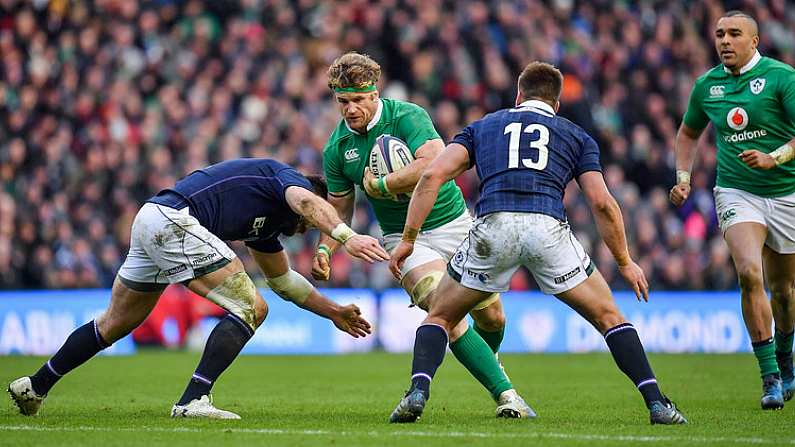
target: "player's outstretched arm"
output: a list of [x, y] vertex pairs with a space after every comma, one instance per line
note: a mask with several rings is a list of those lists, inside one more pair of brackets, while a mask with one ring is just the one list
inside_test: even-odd
[[268, 284], [275, 293], [285, 300], [291, 301], [300, 307], [332, 321], [338, 329], [349, 334], [354, 337], [363, 337], [371, 333], [371, 324], [361, 316], [360, 309], [355, 305], [342, 306], [321, 295], [318, 290], [301, 275], [290, 268], [287, 256], [283, 250], [276, 253], [265, 253], [249, 248], [250, 253], [266, 277]]
[[597, 227], [602, 238], [618, 264], [619, 271], [635, 292], [637, 298], [648, 301], [648, 283], [642, 270], [631, 258], [627, 244], [622, 214], [618, 204], [608, 190], [601, 172], [595, 171], [589, 171], [580, 175], [577, 181], [589, 204], [596, 221]]
[[377, 240], [369, 236], [357, 234], [346, 224], [341, 221], [336, 211], [330, 204], [307, 189], [296, 186], [290, 186], [285, 191], [286, 201], [293, 211], [302, 216], [312, 225], [344, 246], [348, 253], [357, 258], [369, 262], [388, 260], [389, 256], [379, 244]]
[[[393, 195], [403, 193], [408, 193], [413, 191], [422, 174], [433, 160], [443, 151], [445, 147], [443, 141], [439, 138], [428, 140], [417, 149], [414, 154], [415, 159], [406, 166], [399, 170], [388, 174], [384, 179], [386, 189]], [[377, 183], [378, 179], [367, 169], [365, 173], [364, 186], [370, 196], [378, 197], [378, 188]]]
[[423, 224], [434, 205], [441, 187], [444, 183], [456, 177], [469, 168], [469, 154], [465, 147], [457, 143], [450, 143], [443, 152], [430, 163], [421, 176], [415, 188], [410, 202], [402, 239], [392, 253], [392, 259], [390, 263], [390, 269], [395, 277], [400, 281], [400, 268], [405, 260], [413, 251], [413, 245]]
[[[332, 255], [340, 245], [331, 236], [321, 232], [320, 238], [316, 252], [313, 258], [312, 269], [311, 274], [314, 279], [325, 281], [330, 278], [330, 259]], [[355, 192], [352, 190], [343, 196], [329, 195], [328, 201], [336, 211], [338, 215], [346, 225], [350, 225], [352, 220], [353, 213], [355, 205]]]
[[683, 123], [678, 130], [675, 143], [676, 183], [669, 192], [669, 197], [672, 203], [677, 206], [681, 206], [688, 198], [690, 191], [690, 178], [694, 161], [698, 151], [698, 141], [703, 130], [696, 130], [689, 127]]

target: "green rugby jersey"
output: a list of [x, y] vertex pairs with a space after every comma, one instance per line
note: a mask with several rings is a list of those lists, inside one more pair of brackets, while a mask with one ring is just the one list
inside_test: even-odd
[[[349, 128], [344, 120], [340, 122], [328, 140], [323, 153], [323, 166], [330, 193], [340, 194], [351, 191], [356, 185], [363, 189], [362, 179], [368, 162], [370, 152], [378, 136], [388, 134], [401, 139], [407, 144], [412, 154], [428, 140], [440, 138], [434, 127], [428, 114], [420, 107], [411, 103], [381, 97], [376, 114], [368, 125], [366, 134], [361, 134]], [[433, 208], [421, 230], [429, 230], [445, 224], [460, 216], [466, 210], [466, 204], [459, 188], [452, 180], [443, 185]], [[366, 197], [372, 205], [376, 217], [384, 234], [402, 233], [405, 222], [409, 203]]]
[[752, 149], [767, 153], [771, 152], [795, 137], [795, 68], [771, 58], [763, 57], [758, 53], [741, 70], [739, 76], [734, 76], [721, 64], [698, 78], [692, 90], [687, 110], [683, 119], [684, 124], [695, 130], [704, 129], [710, 121], [716, 129], [717, 153], [717, 186], [740, 189], [764, 197], [778, 197], [795, 192], [795, 161], [791, 161], [768, 171], [747, 167], [738, 156], [742, 151]]

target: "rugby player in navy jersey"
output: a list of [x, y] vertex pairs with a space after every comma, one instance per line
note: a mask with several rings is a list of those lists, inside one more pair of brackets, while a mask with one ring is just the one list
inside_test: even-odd
[[219, 376], [232, 362], [266, 316], [268, 307], [236, 256], [223, 240], [243, 240], [265, 276], [269, 285], [280, 297], [330, 320], [341, 330], [357, 338], [371, 333], [370, 326], [355, 305], [341, 306], [321, 295], [304, 277], [292, 270], [277, 236], [290, 235], [314, 227], [332, 236], [353, 256], [368, 262], [387, 260], [388, 255], [373, 237], [357, 234], [341, 221], [333, 207], [324, 200], [327, 192], [325, 181], [319, 176], [305, 176], [283, 163], [265, 159], [240, 159], [223, 162], [195, 171], [147, 201], [137, 214], [132, 225], [130, 249], [113, 285], [110, 305], [101, 316], [72, 332], [58, 352], [33, 375], [20, 378], [10, 384], [8, 390], [23, 415], [35, 415], [52, 386], [63, 376], [132, 331], [143, 322], [168, 284], [181, 283], [229, 312], [211, 332], [201, 359], [182, 396], [172, 409], [171, 416], [239, 419], [239, 415], [213, 407], [209, 392]]
[[398, 277], [400, 266], [412, 252], [415, 239], [436, 198], [440, 186], [474, 166], [481, 180], [480, 197], [476, 207], [477, 218], [469, 234], [449, 263], [446, 276], [437, 289], [437, 298], [416, 334], [410, 388], [390, 417], [390, 422], [415, 422], [421, 414], [429, 395], [430, 383], [445, 354], [449, 331], [479, 302], [492, 293], [508, 291], [510, 278], [521, 264], [528, 268], [543, 292], [554, 295], [582, 315], [603, 335], [617, 365], [633, 382], [645, 400], [652, 424], [683, 424], [687, 420], [661, 392], [634, 327], [625, 320], [613, 299], [609, 287], [569, 228], [563, 203], [564, 188], [574, 177], [588, 201], [600, 233], [618, 264], [620, 273], [633, 289], [638, 299], [648, 300], [648, 284], [641, 268], [632, 260], [628, 251], [621, 213], [617, 203], [606, 187], [601, 171], [598, 145], [580, 127], [556, 115], [563, 80], [560, 72], [548, 63], [532, 62], [519, 75], [516, 107], [492, 113], [466, 127], [425, 170], [412, 196], [401, 242], [392, 253], [390, 269]]

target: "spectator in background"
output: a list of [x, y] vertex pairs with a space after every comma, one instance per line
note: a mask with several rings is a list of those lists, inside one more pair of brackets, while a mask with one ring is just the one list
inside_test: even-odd
[[[673, 136], [694, 79], [717, 62], [705, 39], [726, 5], [716, 0], [697, 2], [541, 2], [536, 0], [399, 2], [359, 0], [332, 4], [318, 1], [256, 0], [128, 2], [111, 0], [89, 2], [0, 0], [0, 289], [106, 286], [128, 249], [130, 220], [143, 200], [199, 166], [240, 156], [277, 158], [308, 172], [320, 172], [320, 152], [337, 119], [325, 81], [325, 67], [349, 49], [367, 53], [382, 62], [385, 95], [418, 103], [430, 112], [442, 137], [449, 140], [465, 123], [511, 103], [515, 87], [506, 73], [518, 72], [527, 60], [545, 60], [562, 67], [567, 84], [560, 114], [580, 123], [599, 140], [604, 166], [619, 172], [609, 185], [625, 211], [631, 251], [648, 273], [653, 289], [737, 288], [729, 256], [714, 243], [719, 239], [710, 189], [715, 165], [714, 140], [707, 140], [697, 162], [703, 175], [693, 177], [693, 201], [679, 211], [657, 201], [659, 190], [671, 184]], [[795, 63], [795, 17], [782, 0], [741, 4], [760, 21], [763, 53], [791, 64]], [[333, 285], [377, 288], [396, 286], [382, 270], [339, 258]], [[580, 195], [570, 192], [565, 200], [573, 228], [584, 243], [595, 238], [593, 222]], [[288, 246], [302, 275], [309, 273], [313, 239], [292, 240]], [[612, 270], [601, 244], [591, 252], [612, 288], [625, 287]], [[469, 204], [477, 200], [476, 176], [470, 174], [457, 180]], [[376, 228], [372, 214], [364, 210], [355, 217], [356, 231]], [[522, 271], [513, 283], [519, 287], [536, 287]], [[675, 237], [677, 224], [687, 230], [685, 240]]]

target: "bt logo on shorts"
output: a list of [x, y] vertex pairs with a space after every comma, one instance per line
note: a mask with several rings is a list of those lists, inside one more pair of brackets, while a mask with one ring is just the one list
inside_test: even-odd
[[482, 283], [486, 283], [487, 282], [491, 279], [489, 274], [482, 272], [477, 272], [466, 269], [465, 271], [467, 275], [475, 279], [476, 279]]
[[346, 162], [350, 162], [358, 160], [360, 157], [358, 152], [354, 147], [353, 149], [349, 149], [345, 151], [344, 156]]

